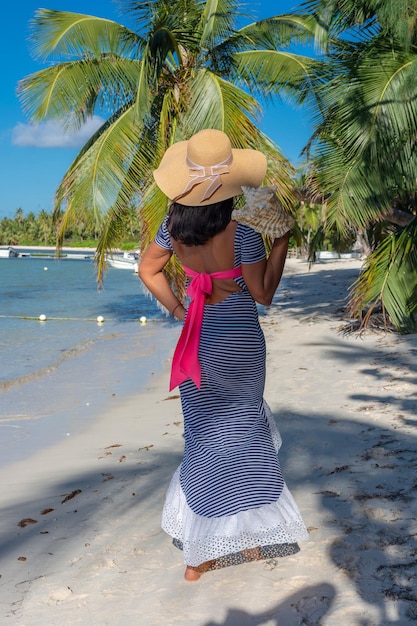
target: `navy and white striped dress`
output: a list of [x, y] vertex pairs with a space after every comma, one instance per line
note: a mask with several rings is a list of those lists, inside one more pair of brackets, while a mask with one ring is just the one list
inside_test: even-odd
[[[274, 556], [273, 547], [294, 546], [295, 542], [307, 538], [307, 532], [297, 507], [283, 479], [277, 454], [281, 441], [277, 428], [264, 398], [266, 350], [263, 332], [259, 324], [257, 306], [240, 276], [234, 280], [242, 289], [231, 294], [221, 302], [205, 305], [200, 342], [199, 357], [202, 373], [200, 390], [190, 378], [179, 386], [184, 420], [185, 449], [182, 463], [174, 475], [167, 493], [163, 514], [162, 527], [184, 551], [184, 560], [187, 565], [196, 566], [207, 561], [233, 555], [236, 563], [241, 551], [259, 547], [269, 548], [263, 556]], [[261, 235], [239, 223], [236, 228], [234, 267], [265, 259], [265, 249]], [[173, 251], [165, 219], [154, 241], [160, 246]], [[295, 551], [289, 547], [287, 553]]]

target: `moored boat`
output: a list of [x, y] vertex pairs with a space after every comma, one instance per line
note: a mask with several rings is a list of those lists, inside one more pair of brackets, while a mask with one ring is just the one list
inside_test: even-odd
[[139, 252], [125, 252], [122, 254], [108, 255], [106, 258], [106, 262], [108, 266], [118, 269], [125, 269], [130, 270], [134, 272], [138, 272], [139, 258]]
[[0, 248], [0, 258], [17, 258], [19, 255], [18, 251], [13, 248], [13, 247], [10, 246], [6, 248]]

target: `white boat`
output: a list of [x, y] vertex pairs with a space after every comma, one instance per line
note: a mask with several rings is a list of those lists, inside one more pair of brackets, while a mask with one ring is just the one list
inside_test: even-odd
[[111, 255], [106, 257], [106, 262], [108, 266], [118, 269], [126, 269], [134, 272], [138, 272], [139, 260], [139, 253], [135, 252], [125, 252], [122, 254]]
[[90, 261], [94, 260], [94, 256], [92, 255], [88, 255], [76, 253], [67, 253], [61, 258], [65, 259], [74, 260], [86, 260]]
[[355, 259], [360, 257], [360, 253], [356, 252], [349, 252], [341, 253], [334, 251], [318, 251], [315, 255], [316, 260], [323, 260], [346, 259]]
[[17, 258], [19, 255], [18, 251], [14, 249], [15, 248], [8, 246], [10, 247], [4, 248], [0, 248], [0, 258]]

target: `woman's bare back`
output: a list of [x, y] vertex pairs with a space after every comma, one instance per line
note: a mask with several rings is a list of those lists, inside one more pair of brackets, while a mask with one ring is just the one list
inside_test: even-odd
[[[237, 223], [231, 220], [225, 230], [211, 238], [205, 244], [197, 246], [187, 246], [171, 239], [173, 248], [177, 256], [183, 265], [199, 273], [213, 273], [234, 268], [234, 241]], [[211, 295], [206, 301], [207, 304], [214, 304], [223, 300], [232, 293], [242, 290], [233, 279], [215, 279], [213, 282], [213, 291]]]

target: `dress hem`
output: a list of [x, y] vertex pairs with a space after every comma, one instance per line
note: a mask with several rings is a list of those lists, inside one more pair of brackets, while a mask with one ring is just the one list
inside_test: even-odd
[[[188, 506], [180, 484], [178, 468], [172, 479], [166, 498], [162, 519], [162, 529], [173, 538], [174, 545], [183, 550], [184, 562], [190, 566], [197, 566], [214, 559], [232, 558], [233, 563], [248, 560], [242, 557], [240, 553], [259, 547], [267, 555], [261, 558], [275, 558], [280, 550], [286, 552], [285, 546], [294, 546], [299, 541], [308, 539], [308, 533], [292, 495], [285, 483], [282, 493], [278, 500], [270, 504], [264, 505], [256, 509], [249, 509], [233, 515], [216, 518], [207, 518], [194, 513]], [[299, 551], [298, 544], [296, 549], [290, 548], [291, 554]]]

